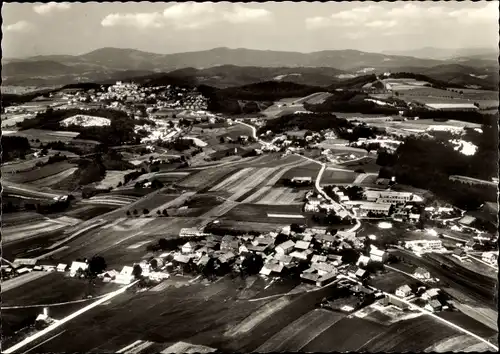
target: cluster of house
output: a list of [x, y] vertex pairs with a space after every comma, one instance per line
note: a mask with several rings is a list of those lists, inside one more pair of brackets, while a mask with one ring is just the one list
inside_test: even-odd
[[[173, 254], [174, 265], [194, 265], [201, 267], [207, 264], [210, 258], [217, 258], [221, 264], [225, 263], [237, 270], [247, 256], [255, 254], [263, 258], [264, 263], [259, 273], [265, 276], [278, 276], [287, 274], [295, 268], [307, 264], [308, 268], [304, 269], [300, 275], [303, 280], [321, 286], [331, 281], [341, 272], [350, 273], [358, 278], [365, 276], [365, 272], [356, 265], [342, 264], [342, 256], [333, 254], [327, 254], [323, 250], [327, 249], [334, 253], [346, 249], [359, 248], [363, 246], [362, 241], [355, 237], [355, 232], [338, 231], [335, 235], [328, 234], [325, 229], [306, 229], [301, 232], [292, 232], [289, 226], [281, 229], [280, 231], [258, 236], [249, 235], [237, 236], [221, 236], [206, 235], [197, 230], [181, 229], [181, 236], [206, 236], [204, 240], [195, 242], [190, 241], [183, 245], [180, 250]], [[373, 260], [382, 261], [385, 257], [385, 251], [375, 250], [370, 255]], [[276, 239], [279, 233], [289, 236], [287, 241], [276, 244]], [[315, 243], [321, 247], [314, 247]]]
[[418, 288], [415, 293], [409, 285], [406, 284], [401, 286], [395, 290], [395, 295], [406, 300], [410, 300], [415, 299], [416, 296], [423, 301], [425, 301], [424, 309], [425, 309], [431, 312], [436, 312], [447, 309], [448, 307], [447, 303], [442, 303], [439, 299], [440, 289], [436, 288], [432, 288], [428, 289], [423, 286]]
[[[318, 212], [323, 210], [327, 212], [333, 212], [342, 219], [349, 217], [349, 213], [345, 209], [341, 208], [339, 204], [331, 203], [325, 199], [322, 195], [312, 191], [310, 191], [305, 195], [306, 201], [304, 207], [304, 211], [309, 212]], [[294, 177], [291, 181], [295, 183], [307, 184], [312, 184], [312, 177]], [[343, 197], [344, 197], [343, 193], [337, 188], [339, 187], [334, 187], [334, 191]], [[348, 196], [345, 196], [347, 199], [348, 201]]]
[[482, 255], [482, 260], [490, 264], [498, 266], [498, 261], [499, 251], [497, 250], [495, 251], [491, 251], [483, 252]]

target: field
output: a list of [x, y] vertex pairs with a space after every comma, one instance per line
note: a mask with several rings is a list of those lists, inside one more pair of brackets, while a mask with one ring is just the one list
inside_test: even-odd
[[88, 199], [83, 199], [80, 203], [98, 205], [103, 205], [116, 206], [118, 207], [127, 205], [132, 203], [138, 200], [138, 197], [127, 196], [123, 195], [117, 195], [102, 194], [95, 196]]
[[126, 170], [122, 171], [114, 170], [107, 170], [106, 173], [105, 178], [98, 183], [96, 187], [96, 188], [103, 189], [113, 188], [117, 187], [118, 183], [123, 183], [123, 176], [126, 174], [133, 172], [135, 170]]
[[313, 184], [321, 168], [321, 164], [307, 162], [307, 163], [302, 166], [293, 168], [286, 172], [282, 177], [282, 179], [290, 179], [296, 177], [311, 177], [312, 179]]
[[250, 220], [253, 222], [262, 222], [284, 224], [282, 223], [289, 224], [295, 222], [303, 222], [304, 218], [269, 217], [268, 214], [275, 215], [302, 215], [302, 204], [294, 205], [274, 205], [238, 204], [222, 217], [222, 219], [228, 219], [238, 221], [245, 221]]
[[192, 174], [188, 177], [177, 183], [178, 186], [183, 187], [190, 188], [205, 187], [210, 185], [230, 175], [237, 170], [237, 167], [228, 167], [221, 168], [208, 168]]
[[25, 199], [52, 201], [54, 197], [62, 196], [64, 193], [59, 193], [50, 189], [46, 191], [39, 190], [35, 187], [30, 186], [25, 188], [23, 185], [9, 183], [5, 183], [2, 187], [3, 187], [3, 191], [4, 196], [10, 196]]
[[359, 174], [351, 171], [345, 171], [341, 170], [333, 169], [332, 170], [327, 168], [324, 172], [321, 179], [321, 185], [330, 184], [352, 184], [356, 179]]
[[29, 183], [41, 186], [49, 186], [57, 183], [74, 173], [77, 168], [75, 164], [72, 164], [65, 161], [59, 162], [40, 167], [30, 171], [13, 174], [9, 174], [5, 176], [7, 180], [17, 183]]
[[55, 131], [35, 129], [29, 129], [27, 130], [19, 131], [11, 135], [25, 137], [29, 140], [35, 139], [39, 139], [43, 143], [54, 142], [52, 141], [58, 142], [56, 141], [68, 142], [79, 135], [79, 132], [59, 131]]
[[411, 284], [417, 282], [416, 280], [396, 271], [388, 270], [388, 271], [378, 275], [370, 279], [368, 283], [372, 286], [383, 291], [394, 294], [395, 290], [401, 286], [407, 284]]
[[306, 192], [305, 190], [301, 190], [290, 188], [272, 188], [269, 192], [257, 201], [256, 204], [280, 204], [287, 205], [297, 203], [303, 203]]
[[80, 204], [75, 204], [75, 206], [65, 211], [64, 215], [71, 217], [78, 218], [85, 221], [115, 209], [117, 206], [96, 205]]
[[[44, 275], [19, 287], [11, 289], [7, 291], [2, 291], [2, 317], [3, 345], [7, 344], [9, 337], [16, 331], [28, 324], [33, 324], [36, 316], [42, 312], [42, 307], [22, 307], [27, 306], [47, 304], [55, 304], [81, 300], [88, 295], [97, 296], [116, 290], [118, 286], [111, 283], [103, 283], [99, 281], [93, 285], [86, 280], [77, 279], [68, 277], [61, 273], [45, 273], [39, 272]], [[89, 301], [82, 301], [76, 303], [59, 306], [53, 306], [49, 307], [49, 315], [57, 319], [66, 316], [89, 303]], [[20, 306], [23, 308], [13, 309], [6, 309], [15, 306]]]
[[6, 227], [22, 225], [28, 222], [33, 222], [43, 220], [46, 218], [44, 216], [35, 212], [16, 212], [14, 213], [7, 213], [2, 215], [2, 226], [5, 230]]
[[9, 227], [5, 226], [2, 227], [2, 241], [5, 243], [15, 242], [28, 239], [34, 237], [40, 237], [42, 236], [75, 224], [80, 220], [67, 217], [64, 218], [52, 219], [47, 218], [39, 220], [34, 220], [30, 222], [27, 221], [19, 225]]

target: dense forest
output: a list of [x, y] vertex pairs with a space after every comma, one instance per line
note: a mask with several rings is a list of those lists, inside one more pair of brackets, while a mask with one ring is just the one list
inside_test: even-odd
[[10, 136], [2, 136], [1, 142], [2, 146], [2, 162], [7, 162], [12, 160], [18, 158], [24, 159], [26, 154], [28, 154], [31, 150], [30, 146], [29, 141], [26, 137]]
[[477, 152], [471, 156], [464, 155], [454, 149], [454, 145], [448, 142], [448, 137], [443, 135], [439, 137], [409, 137], [400, 145], [395, 154], [381, 153], [376, 162], [383, 167], [380, 172], [380, 177], [387, 178], [395, 175], [398, 182], [429, 190], [438, 196], [453, 203], [462, 208], [475, 209], [486, 201], [496, 201], [497, 197], [496, 188], [476, 185], [472, 186], [448, 180], [450, 175], [460, 175], [487, 180], [497, 175], [498, 167], [498, 138], [497, 127], [483, 126], [483, 134], [469, 129], [463, 138], [475, 144], [478, 148]]

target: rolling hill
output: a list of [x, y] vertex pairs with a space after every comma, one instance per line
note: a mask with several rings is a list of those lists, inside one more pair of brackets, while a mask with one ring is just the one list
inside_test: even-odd
[[[202, 51], [171, 54], [162, 54], [150, 53], [132, 49], [102, 48], [85, 54], [75, 56], [63, 55], [38, 56], [25, 59], [10, 59], [4, 63], [2, 74], [5, 85], [63, 85], [78, 82], [120, 80], [142, 76], [148, 76], [152, 79], [161, 77], [167, 73], [170, 80], [186, 81], [192, 84], [203, 84], [221, 88], [245, 85], [265, 81], [286, 81], [300, 84], [327, 87], [340, 80], [338, 75], [359, 76], [362, 71], [382, 72], [386, 71], [399, 72], [404, 71], [425, 74], [427, 70], [433, 70], [440, 74], [440, 66], [455, 65], [456, 77], [463, 76], [462, 83], [469, 74], [474, 85], [478, 79], [471, 76], [492, 75], [498, 70], [498, 62], [480, 54], [469, 57], [459, 57], [447, 61], [406, 56], [363, 52], [355, 50], [330, 50], [308, 53], [242, 49], [218, 48]], [[449, 76], [450, 68], [443, 68]]]

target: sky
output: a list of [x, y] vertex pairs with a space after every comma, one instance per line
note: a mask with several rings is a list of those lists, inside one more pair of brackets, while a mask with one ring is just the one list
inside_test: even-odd
[[157, 53], [172, 53], [202, 50], [220, 47], [308, 52], [337, 49], [354, 49], [372, 52], [409, 50], [427, 47], [450, 48], [473, 48], [482, 47], [498, 49], [498, 1], [430, 2], [374, 2], [329, 2], [325, 3], [303, 2], [232, 3], [226, 2], [208, 3], [147, 3], [4, 3], [2, 8], [3, 56], [9, 58], [15, 57], [19, 58], [38, 55], [62, 54], [79, 55], [104, 47], [130, 48]]

